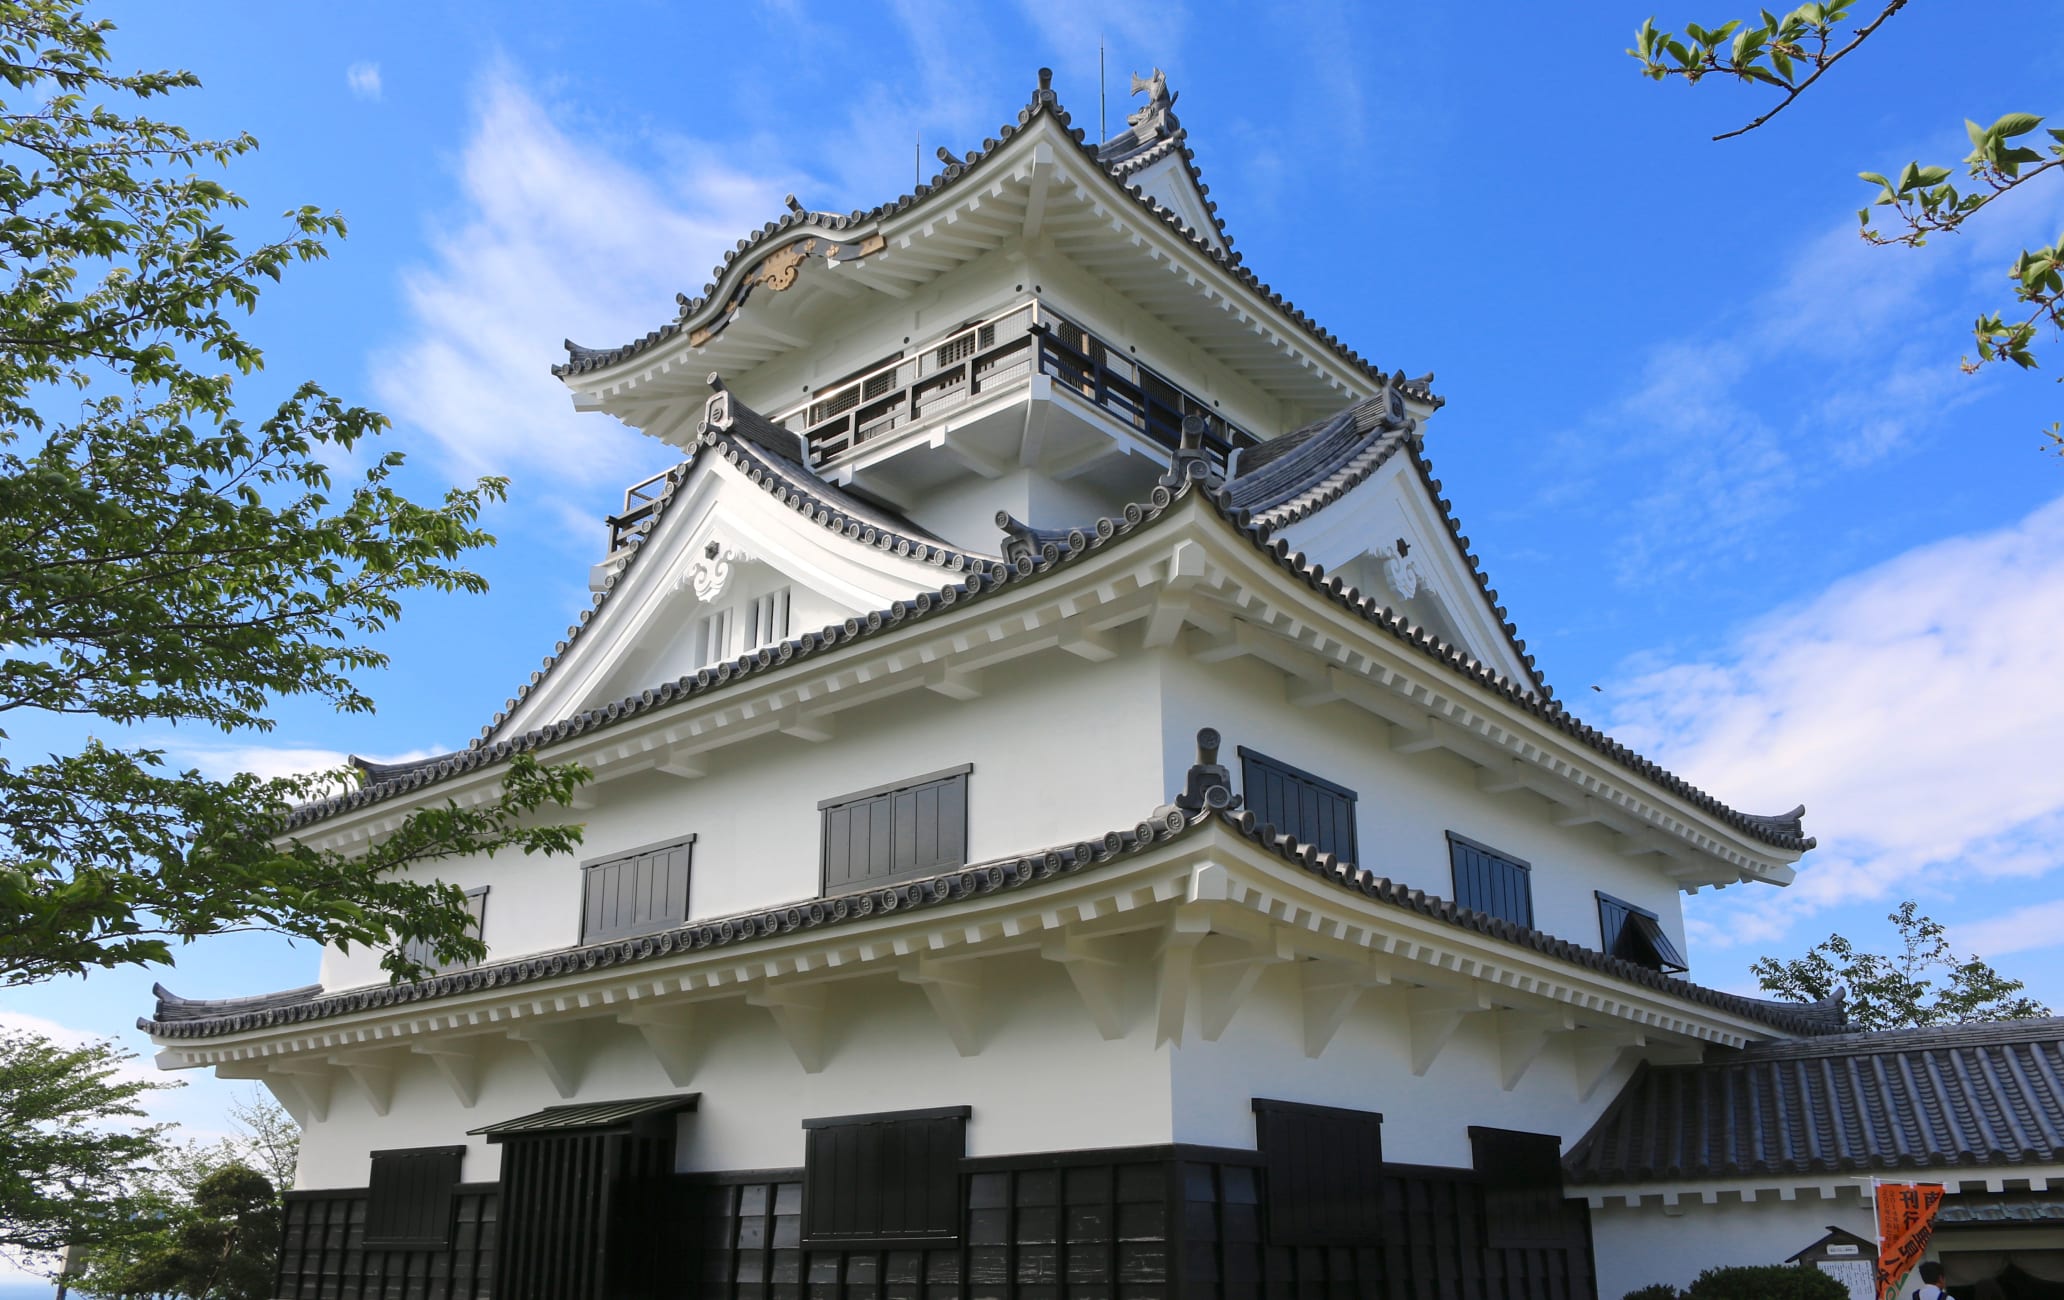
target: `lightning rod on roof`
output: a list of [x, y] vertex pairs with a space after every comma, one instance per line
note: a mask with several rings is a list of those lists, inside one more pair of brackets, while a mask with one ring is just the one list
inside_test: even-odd
[[1106, 100], [1105, 46], [1103, 37], [1100, 32], [1099, 43], [1099, 140], [1108, 139]]

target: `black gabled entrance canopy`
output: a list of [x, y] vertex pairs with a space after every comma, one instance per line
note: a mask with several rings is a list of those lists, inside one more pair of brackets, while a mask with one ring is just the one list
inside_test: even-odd
[[468, 1131], [469, 1135], [483, 1135], [491, 1143], [498, 1143], [510, 1137], [581, 1132], [630, 1132], [644, 1122], [698, 1109], [699, 1092], [619, 1101], [552, 1106], [533, 1113]]

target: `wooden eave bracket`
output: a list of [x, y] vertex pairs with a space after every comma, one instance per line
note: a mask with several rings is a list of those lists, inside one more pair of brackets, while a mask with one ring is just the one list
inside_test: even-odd
[[1130, 1027], [1126, 1004], [1124, 971], [1119, 959], [1111, 954], [1110, 945], [1116, 940], [1061, 932], [1047, 936], [1040, 949], [1041, 958], [1061, 965], [1100, 1036], [1108, 1042], [1125, 1038]]
[[1213, 935], [1193, 963], [1201, 1038], [1217, 1042], [1269, 967], [1297, 960], [1288, 933], [1271, 933], [1260, 936], [1240, 935]]
[[1573, 1067], [1578, 1102], [1588, 1102], [1604, 1082], [1614, 1074], [1623, 1057], [1628, 1051], [1641, 1049], [1647, 1045], [1647, 1036], [1638, 1030], [1611, 1027], [1590, 1027], [1579, 1030], [1573, 1040]]
[[1318, 1060], [1367, 990], [1391, 985], [1394, 966], [1389, 958], [1370, 953], [1359, 959], [1314, 959], [1300, 965], [1305, 1056]]
[[1401, 995], [1411, 1043], [1411, 1069], [1414, 1076], [1425, 1076], [1466, 1019], [1494, 1009], [1489, 993], [1472, 983], [1469, 987], [1455, 988], [1428, 986], [1411, 988]]
[[951, 1039], [959, 1055], [969, 1058], [978, 1055], [986, 1039], [986, 1026], [982, 1015], [983, 1005], [981, 971], [976, 958], [947, 961], [924, 954], [914, 964], [898, 971], [898, 979], [921, 989], [935, 1014]]
[[328, 1119], [334, 1071], [324, 1062], [270, 1063], [251, 1061], [218, 1062], [214, 1068], [218, 1078], [256, 1081], [265, 1086], [279, 1104], [302, 1126]]
[[645, 1007], [619, 1012], [617, 1022], [635, 1029], [674, 1088], [686, 1088], [692, 1083], [703, 1059], [704, 1040], [695, 1031], [696, 1008], [691, 1002]]
[[412, 1044], [410, 1049], [415, 1053], [429, 1058], [464, 1109], [472, 1109], [477, 1102], [479, 1094], [479, 1043], [473, 1039], [438, 1038]]
[[815, 1074], [822, 1071], [828, 1060], [825, 1043], [827, 988], [823, 983], [787, 984], [764, 981], [746, 997], [747, 1003], [766, 1009], [805, 1073]]
[[338, 1054], [331, 1057], [331, 1063], [341, 1068], [358, 1086], [375, 1114], [381, 1118], [387, 1116], [391, 1106], [396, 1069], [395, 1048]]
[[1547, 1046], [1552, 1035], [1573, 1032], [1577, 1027], [1574, 1015], [1565, 1011], [1553, 1010], [1539, 1011], [1500, 1009], [1497, 1013], [1497, 1037], [1500, 1062], [1500, 1080], [1502, 1089], [1508, 1093], [1515, 1090], [1528, 1070]]
[[576, 1095], [585, 1063], [583, 1026], [579, 1021], [569, 1024], [550, 1024], [520, 1025], [507, 1030], [509, 1038], [527, 1044], [560, 1098], [571, 1099]]

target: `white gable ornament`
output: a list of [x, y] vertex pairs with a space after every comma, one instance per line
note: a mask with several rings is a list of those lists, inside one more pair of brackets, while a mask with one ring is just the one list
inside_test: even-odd
[[673, 585], [673, 591], [692, 590], [698, 601], [709, 602], [721, 596], [737, 564], [749, 562], [754, 558], [742, 549], [712, 540], [704, 548], [703, 557], [695, 562]]
[[1371, 557], [1383, 561], [1384, 579], [1394, 595], [1401, 601], [1410, 601], [1423, 589], [1437, 596], [1434, 585], [1415, 560], [1410, 558], [1411, 545], [1407, 538], [1399, 537], [1394, 546], [1381, 547], [1370, 552]]

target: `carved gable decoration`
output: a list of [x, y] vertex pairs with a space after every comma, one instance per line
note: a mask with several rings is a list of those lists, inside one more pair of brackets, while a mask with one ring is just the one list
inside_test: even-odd
[[723, 661], [948, 584], [956, 573], [989, 562], [898, 537], [892, 521], [747, 438], [743, 425], [760, 419], [720, 391], [711, 397], [712, 420], [694, 459], [679, 471], [655, 524], [608, 580], [594, 606], [496, 725], [498, 731], [515, 734], [627, 698]]
[[1410, 451], [1400, 449], [1365, 479], [1342, 490], [1335, 499], [1277, 531], [1296, 549], [1415, 624], [1517, 682], [1531, 681], [1530, 670], [1491, 594]]

